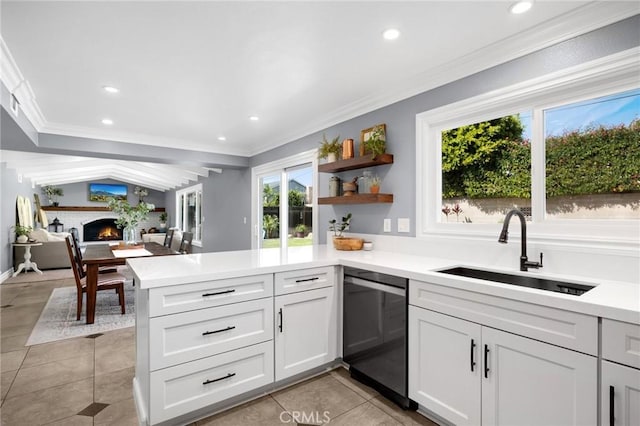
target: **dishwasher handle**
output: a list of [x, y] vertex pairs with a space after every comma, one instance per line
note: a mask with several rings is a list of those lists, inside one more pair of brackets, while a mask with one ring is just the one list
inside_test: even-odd
[[344, 276], [344, 284], [350, 284], [364, 287], [380, 291], [397, 295], [402, 297], [406, 296], [405, 290], [391, 285], [387, 285], [350, 276]]

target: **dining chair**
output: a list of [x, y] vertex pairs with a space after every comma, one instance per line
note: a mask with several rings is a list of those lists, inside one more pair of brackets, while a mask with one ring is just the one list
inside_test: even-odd
[[172, 242], [174, 235], [174, 229], [170, 229], [166, 232], [163, 246], [166, 247], [171, 247]]
[[192, 252], [192, 247], [193, 233], [191, 232], [185, 232], [182, 234], [182, 238], [180, 246], [178, 251], [182, 254], [191, 254]]
[[[69, 232], [72, 238], [72, 243], [76, 255], [82, 264], [83, 257], [79, 242], [78, 236], [78, 232], [76, 228], [70, 228]], [[117, 268], [110, 266], [102, 266], [97, 270], [100, 274], [117, 272]]]
[[[86, 273], [83, 267], [81, 259], [77, 254], [73, 246], [73, 239], [70, 234], [65, 239], [69, 257], [73, 271], [77, 289], [77, 320], [80, 320], [82, 309], [83, 298], [86, 291]], [[119, 297], [119, 303], [121, 307], [121, 314], [125, 314], [124, 284], [126, 277], [116, 272], [98, 274], [97, 291], [115, 289]]]

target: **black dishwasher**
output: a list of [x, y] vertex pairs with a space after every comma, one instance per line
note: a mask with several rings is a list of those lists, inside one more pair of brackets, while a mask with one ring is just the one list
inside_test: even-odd
[[349, 371], [353, 378], [378, 390], [380, 393], [405, 409], [416, 410], [417, 404], [408, 398], [407, 312], [408, 280], [400, 277], [354, 268], [344, 267], [343, 348], [343, 359], [350, 367]]

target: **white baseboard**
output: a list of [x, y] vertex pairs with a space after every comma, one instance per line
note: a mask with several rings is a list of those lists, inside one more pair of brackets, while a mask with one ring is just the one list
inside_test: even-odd
[[0, 275], [0, 284], [2, 283], [12, 276], [14, 271], [13, 267], [11, 268]]

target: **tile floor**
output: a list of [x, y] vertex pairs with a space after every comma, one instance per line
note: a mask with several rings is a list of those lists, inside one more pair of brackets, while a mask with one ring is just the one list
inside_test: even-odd
[[[1, 424], [5, 426], [24, 425], [138, 425], [132, 394], [135, 357], [133, 328], [118, 330], [95, 336], [77, 338], [28, 347], [24, 345], [54, 287], [73, 285], [71, 279], [45, 282], [0, 285], [0, 310]], [[196, 425], [226, 426], [320, 424], [330, 421], [330, 425], [435, 425], [427, 419], [414, 412], [406, 412], [389, 402], [372, 389], [352, 380], [344, 369], [338, 369], [200, 421]]]

